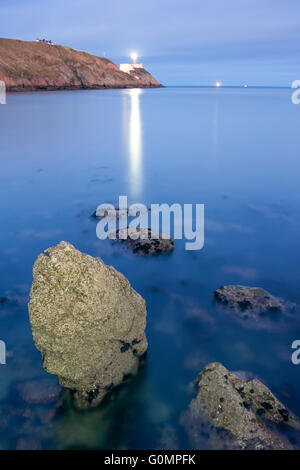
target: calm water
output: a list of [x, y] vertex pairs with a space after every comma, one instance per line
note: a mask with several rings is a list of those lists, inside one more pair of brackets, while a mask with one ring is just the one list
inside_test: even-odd
[[[291, 105], [291, 91], [286, 89], [224, 89], [170, 88], [158, 90], [128, 90], [14, 94], [8, 96], [7, 106], [0, 106], [0, 147], [1, 165], [0, 182], [1, 244], [0, 295], [10, 298], [12, 302], [0, 305], [0, 338], [7, 343], [7, 365], [0, 367], [0, 448], [15, 448], [21, 438], [41, 439], [42, 448], [99, 448], [110, 449], [145, 448], [189, 448], [189, 442], [179, 419], [193, 396], [189, 386], [205, 364], [219, 360], [232, 371], [248, 371], [263, 380], [284, 403], [300, 416], [300, 368], [291, 364], [291, 342], [300, 338], [300, 320], [288, 319], [269, 329], [250, 328], [218, 309], [213, 301], [213, 291], [222, 284], [235, 283], [260, 286], [291, 301], [300, 302], [299, 202], [300, 142], [299, 138], [300, 106]], [[28, 321], [27, 302], [32, 279], [32, 266], [38, 253], [62, 240], [70, 241], [79, 249], [102, 259], [123, 273], [146, 300], [148, 313], [147, 335], [149, 342], [148, 357], [137, 377], [111, 395], [98, 409], [81, 414], [71, 407], [68, 392], [63, 396], [63, 404], [52, 420], [44, 418], [53, 405], [26, 405], [18, 394], [18, 384], [45, 377], [39, 353], [34, 346]], [[197, 252], [185, 252], [184, 241], [178, 240], [173, 255], [150, 258], [136, 257], [122, 247], [96, 238], [96, 221], [90, 216], [99, 203], [116, 202], [121, 194], [127, 194], [130, 202], [155, 203], [205, 203], [205, 248]]]

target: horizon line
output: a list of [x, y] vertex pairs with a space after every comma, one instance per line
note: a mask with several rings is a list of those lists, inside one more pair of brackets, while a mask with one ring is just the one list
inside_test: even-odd
[[217, 88], [215, 89], [224, 88], [237, 88], [241, 89], [254, 88], [278, 88], [289, 89], [293, 89], [293, 87], [292, 86], [284, 85], [247, 85], [246, 87], [243, 85], [222, 85], [218, 86], [214, 85], [164, 85], [165, 88]]

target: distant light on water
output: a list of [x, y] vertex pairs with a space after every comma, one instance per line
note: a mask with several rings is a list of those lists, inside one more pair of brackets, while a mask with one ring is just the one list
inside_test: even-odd
[[217, 87], [221, 87], [221, 83], [219, 82], [220, 81], [216, 82], [215, 86]]

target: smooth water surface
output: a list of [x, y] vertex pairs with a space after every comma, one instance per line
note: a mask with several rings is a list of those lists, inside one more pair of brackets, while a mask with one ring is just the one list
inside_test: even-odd
[[[0, 305], [0, 338], [7, 344], [7, 364], [0, 367], [0, 449], [14, 449], [28, 439], [40, 447], [61, 449], [82, 448], [127, 449], [186, 448], [190, 445], [182, 423], [182, 416], [194, 394], [190, 384], [205, 365], [212, 361], [219, 361], [232, 371], [247, 371], [264, 381], [285, 405], [300, 416], [300, 368], [291, 363], [291, 341], [300, 338], [300, 321], [296, 318], [280, 320], [280, 325], [264, 329], [239, 322], [214, 304], [214, 290], [223, 284], [258, 285], [285, 299], [300, 303], [299, 202], [300, 143], [299, 139], [300, 107], [291, 104], [291, 89], [242, 89], [169, 88], [153, 90], [119, 90], [10, 94], [6, 106], [0, 106], [0, 180], [1, 246], [0, 296], [9, 299]], [[39, 354], [34, 345], [28, 320], [27, 303], [32, 280], [32, 266], [39, 253], [63, 240], [69, 241], [82, 251], [101, 258], [123, 273], [147, 302], [149, 351], [137, 377], [111, 394], [97, 410], [80, 413], [73, 409], [68, 392], [64, 393], [62, 405], [52, 414], [53, 405], [28, 405], [19, 397], [18, 388], [25, 382], [46, 377]], [[205, 245], [202, 251], [185, 251], [184, 240], [177, 240], [173, 254], [151, 257], [138, 257], [114, 242], [97, 240], [96, 220], [90, 217], [99, 203], [118, 203], [118, 195], [128, 195], [129, 203], [205, 203]]]

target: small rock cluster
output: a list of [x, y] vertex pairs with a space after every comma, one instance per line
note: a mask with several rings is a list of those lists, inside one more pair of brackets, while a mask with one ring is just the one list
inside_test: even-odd
[[62, 389], [57, 383], [55, 378], [46, 377], [18, 383], [13, 385], [11, 389], [11, 394], [14, 402], [1, 404], [0, 411], [0, 433], [5, 440], [5, 430], [9, 429], [7, 445], [14, 446], [18, 450], [37, 450], [42, 448], [42, 442], [53, 438], [52, 422], [55, 416], [61, 411], [63, 406], [62, 395]]
[[[104, 264], [102, 260], [82, 253], [65, 241], [47, 250], [36, 259], [33, 271], [33, 282], [29, 307], [30, 318], [34, 340], [43, 357], [45, 371], [57, 376], [61, 385], [72, 390], [75, 406], [79, 409], [87, 409], [98, 405], [110, 390], [123, 382], [128, 376], [136, 373], [141, 359], [148, 348], [145, 334], [146, 318], [145, 302], [139, 294], [132, 289], [126, 278], [112, 267]], [[246, 380], [230, 372], [221, 363], [213, 363], [206, 366], [197, 378], [197, 395], [191, 402], [182, 420], [194, 449], [207, 446], [207, 438], [212, 448], [243, 449], [291, 449], [292, 445], [280, 431], [284, 428], [300, 429], [300, 423], [263, 383], [256, 379]], [[267, 312], [284, 311], [292, 305], [259, 288], [230, 285], [215, 290], [215, 299], [230, 308], [242, 317], [256, 317]], [[138, 235], [135, 229], [121, 229], [115, 232], [116, 239], [125, 243], [137, 254], [147, 254], [172, 251], [174, 244], [172, 238], [154, 234], [150, 229], [139, 229]], [[46, 379], [37, 384], [33, 381], [18, 387], [20, 396], [28, 404], [50, 403], [58, 399], [61, 388]], [[27, 448], [28, 442], [19, 441], [18, 448]]]
[[[150, 255], [173, 251], [174, 247], [174, 240], [170, 236], [162, 234], [157, 234], [149, 228], [137, 227], [124, 227], [110, 232], [108, 237], [112, 240], [116, 240], [122, 242], [136, 254], [143, 255]], [[131, 217], [136, 215], [136, 210], [133, 204], [130, 208], [120, 209], [115, 209], [108, 207], [99, 207], [94, 213], [95, 218], [103, 218], [103, 217], [120, 219], [123, 217]], [[140, 208], [137, 208], [138, 212], [140, 212]]]

